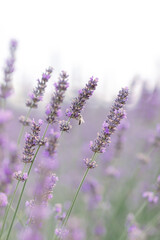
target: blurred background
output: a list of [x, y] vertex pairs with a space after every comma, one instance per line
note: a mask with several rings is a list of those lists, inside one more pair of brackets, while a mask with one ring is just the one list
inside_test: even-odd
[[[111, 146], [107, 147], [107, 151], [97, 158], [98, 168], [89, 175], [82, 189], [82, 193], [74, 210], [71, 218], [69, 227], [72, 231], [76, 229], [82, 234], [79, 238], [68, 237], [69, 240], [96, 239], [94, 240], [119, 239], [125, 231], [125, 226], [132, 226], [126, 224], [131, 213], [135, 213], [135, 223], [140, 235], [144, 233], [143, 237], [137, 239], [146, 240], [160, 240], [159, 228], [160, 224], [160, 205], [156, 205], [153, 200], [142, 208], [144, 201], [142, 196], [150, 191], [160, 197], [160, 179], [158, 183], [156, 178], [160, 175], [159, 162], [160, 132], [160, 37], [160, 0], [80, 0], [26, 0], [0, 0], [0, 85], [4, 78], [4, 66], [9, 54], [9, 44], [11, 39], [16, 39], [18, 43], [15, 66], [16, 70], [13, 74], [13, 81], [15, 93], [3, 103], [7, 110], [12, 109], [13, 114], [8, 116], [9, 125], [1, 111], [0, 118], [0, 156], [2, 160], [0, 168], [0, 182], [3, 188], [10, 192], [12, 191], [12, 183], [16, 184], [12, 177], [12, 172], [21, 169], [18, 164], [21, 159], [22, 149], [13, 148], [17, 140], [21, 127], [18, 121], [19, 116], [27, 111], [25, 104], [27, 96], [37, 84], [36, 80], [41, 77], [42, 73], [51, 65], [55, 70], [49, 83], [43, 101], [37, 109], [32, 112], [30, 118], [41, 119], [45, 120], [45, 106], [49, 101], [53, 88], [53, 84], [57, 79], [61, 70], [65, 70], [69, 75], [70, 86], [62, 110], [61, 120], [66, 119], [65, 111], [70, 105], [71, 99], [77, 95], [77, 90], [83, 88], [91, 76], [99, 78], [98, 86], [93, 96], [82, 113], [85, 123], [79, 126], [77, 121], [73, 120], [71, 134], [64, 134], [55, 161], [55, 170], [60, 179], [50, 205], [52, 207], [59, 202], [63, 204], [63, 211], [67, 211], [71, 198], [79, 183], [85, 168], [83, 159], [91, 156], [89, 142], [95, 139], [109, 110], [114, 98], [122, 87], [129, 86], [130, 92], [127, 107], [127, 120], [125, 120], [112, 138]], [[37, 183], [40, 178], [37, 169], [42, 162], [47, 167], [46, 161], [42, 153], [35, 163], [34, 173], [27, 184], [33, 187], [27, 189], [20, 214], [26, 222], [29, 215], [27, 211], [24, 217], [24, 207], [25, 201], [33, 198]], [[51, 212], [51, 218], [46, 221], [43, 232], [48, 238], [53, 235], [53, 212]], [[16, 240], [19, 233], [15, 227], [12, 237]], [[129, 240], [135, 239], [131, 237], [128, 229]], [[22, 134], [23, 141], [20, 146], [24, 145], [24, 135]], [[17, 160], [11, 159], [13, 154]], [[25, 132], [30, 130], [26, 127]], [[14, 162], [11, 166], [9, 161]], [[75, 226], [72, 222], [77, 222]], [[6, 170], [8, 166], [10, 171]], [[21, 237], [17, 239], [25, 239]]]
[[1, 80], [3, 77], [3, 70], [4, 62], [8, 55], [8, 47], [10, 39], [14, 38], [18, 40], [19, 46], [17, 51], [16, 72], [14, 76], [14, 83], [16, 91], [16, 98], [23, 96], [22, 87], [24, 84], [31, 90], [35, 81], [48, 66], [54, 67], [55, 71], [54, 76], [56, 78], [61, 70], [67, 71], [70, 76], [70, 89], [82, 87], [88, 80], [92, 76], [99, 78], [99, 85], [96, 93], [98, 98], [109, 100], [116, 95], [120, 88], [130, 84], [135, 76], [146, 80], [151, 88], [158, 82], [160, 74], [160, 37], [159, 30], [160, 16], [159, 12], [160, 4], [159, 0], [136, 0], [132, 1], [124, 0], [83, 0], [79, 1], [73, 0], [30, 0], [26, 1], [20, 0], [6, 0], [0, 2], [0, 31], [1, 35], [0, 42], [0, 65], [1, 69], [0, 74]]

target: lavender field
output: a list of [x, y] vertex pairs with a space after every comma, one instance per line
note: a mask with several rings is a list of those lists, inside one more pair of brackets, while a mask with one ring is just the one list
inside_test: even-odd
[[[27, 99], [23, 98], [19, 100], [25, 106], [21, 109], [11, 99], [15, 93], [13, 88], [14, 76], [16, 70], [17, 40], [11, 40], [9, 48], [9, 54], [3, 70], [3, 78], [0, 85], [0, 223], [0, 240], [58, 240], [62, 239], [71, 240], [159, 240], [160, 236], [160, 169], [159, 158], [160, 136], [160, 87], [158, 83], [153, 89], [149, 88], [144, 80], [136, 77], [129, 86], [123, 86], [111, 102], [107, 102], [99, 99], [96, 93], [96, 89], [100, 81], [97, 76], [91, 76], [81, 88], [74, 91], [72, 96], [65, 98], [70, 86], [70, 78], [69, 73], [63, 70], [59, 74], [59, 78], [55, 78], [56, 69], [49, 66], [42, 70], [42, 74], [38, 80], [33, 80], [33, 90], [28, 95]], [[45, 94], [49, 83], [52, 88], [51, 95]], [[138, 95], [136, 91], [137, 86], [140, 90]]]

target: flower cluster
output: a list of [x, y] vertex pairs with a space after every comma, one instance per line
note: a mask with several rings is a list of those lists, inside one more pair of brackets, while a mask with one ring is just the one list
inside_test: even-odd
[[93, 152], [103, 153], [105, 151], [106, 145], [107, 143], [109, 146], [111, 136], [115, 131], [117, 126], [119, 125], [121, 120], [126, 117], [125, 111], [123, 108], [128, 98], [128, 88], [126, 87], [127, 88], [122, 88], [122, 89], [119, 93], [116, 100], [111, 108], [109, 115], [108, 115], [106, 120], [103, 124], [103, 128], [100, 134], [98, 134], [97, 138], [93, 144], [92, 140], [90, 143], [90, 147]]
[[69, 131], [72, 127], [70, 123], [68, 122], [70, 121], [67, 121], [63, 120], [59, 122], [60, 131], [63, 132], [64, 131], [65, 132], [69, 132]]
[[19, 171], [14, 173], [14, 178], [18, 180], [18, 181], [22, 181], [23, 182], [27, 180], [28, 176], [28, 174], [26, 173], [21, 172], [23, 171]]
[[98, 80], [98, 78], [95, 78], [95, 80], [92, 76], [89, 81], [83, 89], [79, 91], [79, 93], [78, 97], [74, 99], [69, 109], [66, 110], [66, 114], [69, 118], [73, 118], [79, 120], [79, 123], [81, 123], [82, 116], [81, 115], [81, 111], [83, 110], [84, 106], [85, 105], [87, 100], [91, 97], [93, 93], [96, 88]]
[[23, 155], [22, 160], [24, 163], [28, 163], [32, 162], [35, 148], [36, 145], [39, 145], [39, 142], [41, 142], [39, 135], [40, 129], [43, 122], [44, 121], [40, 120], [39, 121], [37, 125], [34, 120], [32, 122], [31, 133], [27, 133], [25, 137], [25, 145], [23, 151]]
[[96, 161], [91, 161], [91, 159], [86, 158], [85, 157], [84, 162], [87, 167], [88, 168], [92, 169], [98, 166], [96, 163]]
[[28, 107], [33, 108], [37, 108], [38, 106], [38, 102], [42, 100], [43, 95], [45, 91], [45, 89], [47, 85], [48, 80], [51, 78], [51, 75], [53, 71], [53, 69], [54, 68], [50, 67], [46, 70], [46, 72], [42, 74], [42, 76], [41, 80], [38, 79], [37, 81], [38, 83], [36, 88], [34, 90], [33, 88], [33, 93], [30, 94], [30, 99], [27, 100], [26, 105]]
[[59, 117], [61, 105], [64, 99], [64, 95], [69, 85], [68, 82], [68, 76], [66, 72], [64, 71], [63, 70], [60, 74], [58, 83], [55, 83], [55, 91], [52, 97], [50, 102], [47, 106], [46, 111], [46, 116], [47, 114], [46, 121], [50, 124], [52, 124], [56, 122], [57, 120], [58, 115]]
[[26, 117], [22, 115], [22, 116], [19, 117], [19, 122], [22, 123], [23, 126], [30, 126], [31, 122], [32, 122], [30, 118], [26, 118]]
[[156, 204], [157, 203], [159, 199], [158, 196], [156, 196], [154, 192], [146, 191], [148, 192], [144, 192], [143, 194], [143, 198], [147, 198], [147, 199], [149, 203], [153, 203]]

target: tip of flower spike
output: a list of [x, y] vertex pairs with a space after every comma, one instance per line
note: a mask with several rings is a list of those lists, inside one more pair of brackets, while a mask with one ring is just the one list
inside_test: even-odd
[[93, 78], [93, 76], [89, 79], [92, 80], [97, 83], [98, 83], [99, 79], [97, 78]]
[[60, 74], [60, 77], [64, 78], [68, 78], [69, 76], [66, 71], [62, 70]]
[[47, 72], [51, 74], [53, 72], [54, 68], [50, 66], [46, 71]]

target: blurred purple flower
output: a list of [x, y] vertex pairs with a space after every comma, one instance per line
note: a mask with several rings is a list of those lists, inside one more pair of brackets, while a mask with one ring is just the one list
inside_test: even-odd
[[147, 198], [148, 202], [150, 203], [154, 203], [155, 204], [159, 201], [159, 197], [157, 195], [156, 196], [154, 192], [150, 192], [148, 191], [146, 192], [145, 192], [142, 194], [143, 198]]
[[1, 84], [0, 89], [0, 97], [4, 98], [5, 99], [11, 95], [13, 91], [12, 82], [12, 75], [15, 69], [14, 70], [15, 58], [15, 53], [17, 46], [18, 45], [16, 40], [11, 40], [10, 45], [10, 57], [6, 60], [6, 64], [4, 68], [4, 83]]

